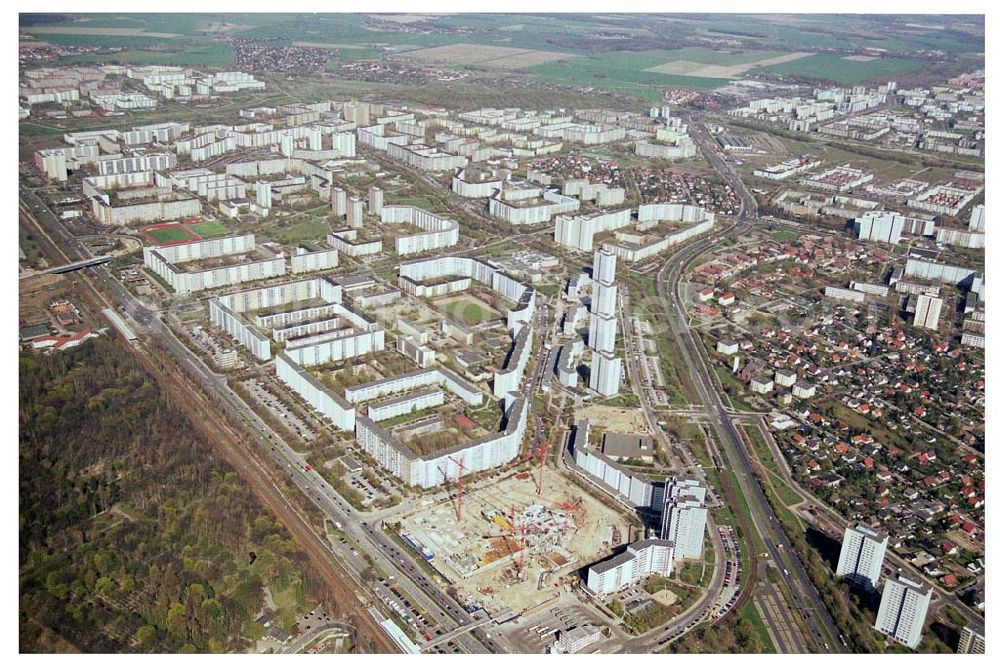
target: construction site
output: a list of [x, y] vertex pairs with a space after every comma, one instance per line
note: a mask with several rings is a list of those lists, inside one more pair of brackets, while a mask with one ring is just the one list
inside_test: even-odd
[[627, 541], [636, 527], [624, 514], [589, 495], [562, 475], [551, 470], [546, 474], [540, 467], [528, 472], [522, 472], [470, 489], [449, 501], [420, 508], [402, 518], [401, 529], [405, 540], [457, 587], [467, 605], [483, 606], [493, 617], [509, 613], [516, 615], [535, 608], [556, 597], [576, 580], [576, 570], [611, 553], [613, 547]]

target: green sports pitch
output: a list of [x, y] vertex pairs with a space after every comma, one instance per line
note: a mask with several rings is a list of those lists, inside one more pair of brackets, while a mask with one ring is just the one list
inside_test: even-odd
[[230, 233], [228, 228], [222, 223], [210, 221], [189, 224], [188, 228], [195, 233], [203, 238], [207, 238], [226, 235]]
[[143, 230], [143, 233], [155, 241], [160, 244], [174, 243], [178, 242], [196, 240], [195, 236], [184, 227], [180, 225], [171, 225], [148, 229]]

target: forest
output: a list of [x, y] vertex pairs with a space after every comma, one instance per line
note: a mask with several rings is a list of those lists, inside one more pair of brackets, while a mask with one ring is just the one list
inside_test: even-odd
[[210, 447], [126, 350], [110, 341], [101, 338], [70, 352], [47, 356], [22, 354], [19, 359], [19, 585], [20, 591], [19, 638], [20, 652], [239, 652], [249, 650], [265, 630], [256, 621], [268, 598], [277, 606], [277, 623], [290, 630], [299, 612], [313, 609], [326, 594], [305, 557], [282, 526], [267, 515], [246, 484]]

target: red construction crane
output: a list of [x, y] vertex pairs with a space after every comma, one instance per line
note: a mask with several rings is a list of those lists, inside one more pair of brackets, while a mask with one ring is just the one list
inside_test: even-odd
[[463, 491], [464, 463], [464, 459], [457, 460], [449, 456], [449, 459], [459, 466], [459, 472], [457, 480], [457, 518], [460, 523], [461, 519], [461, 515]]
[[547, 440], [543, 439], [541, 442], [538, 455], [539, 461], [539, 476], [536, 494], [541, 495], [543, 486], [543, 480], [545, 465], [545, 457], [547, 445]]

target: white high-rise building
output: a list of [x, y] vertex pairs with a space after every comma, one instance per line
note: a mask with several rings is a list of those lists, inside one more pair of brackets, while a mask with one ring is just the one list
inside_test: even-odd
[[615, 277], [617, 256], [609, 250], [602, 248], [594, 253], [593, 268], [593, 281], [609, 284], [614, 283]]
[[322, 150], [322, 131], [318, 128], [310, 128], [309, 135], [309, 149], [312, 151], [318, 151]]
[[272, 204], [272, 192], [271, 183], [262, 183], [257, 184], [257, 203], [261, 208], [270, 209]]
[[933, 592], [928, 585], [916, 582], [897, 574], [897, 577], [886, 580], [875, 625], [876, 630], [915, 650], [921, 640], [923, 627]]
[[708, 511], [705, 502], [705, 488], [695, 479], [688, 477], [669, 479], [664, 490], [664, 502], [660, 537], [675, 543], [674, 559], [697, 558], [702, 556], [703, 543]]
[[607, 352], [594, 352], [592, 360], [589, 387], [606, 397], [616, 396], [619, 392], [622, 370], [622, 359], [614, 356]]
[[373, 216], [381, 217], [384, 198], [384, 193], [382, 189], [374, 185], [369, 188], [369, 205], [370, 211]]
[[975, 626], [970, 624], [963, 627], [961, 633], [957, 651], [958, 654], [985, 654], [985, 642], [984, 627], [980, 625]]
[[673, 572], [674, 544], [660, 539], [647, 539], [630, 544], [624, 553], [607, 560], [596, 563], [588, 569], [587, 580], [587, 587], [597, 595], [602, 596], [613, 593], [630, 586], [653, 574], [668, 576]]
[[616, 317], [617, 285], [611, 283], [595, 282], [594, 285], [591, 303], [591, 310], [593, 314], [605, 316]]
[[292, 135], [286, 135], [281, 138], [280, 146], [282, 155], [286, 157], [292, 157], [294, 150], [294, 139]]
[[590, 347], [596, 352], [605, 352], [611, 354], [615, 352], [617, 321], [614, 317], [610, 317], [594, 314], [591, 316], [588, 334], [588, 342]]
[[917, 295], [914, 319], [914, 326], [933, 330], [937, 330], [939, 322], [940, 313], [942, 308], [943, 300], [940, 298], [923, 294]]
[[970, 217], [968, 225], [969, 230], [975, 232], [985, 232], [985, 208], [984, 204], [980, 204], [973, 207]]
[[359, 197], [351, 197], [348, 202], [346, 213], [348, 226], [352, 228], [361, 228], [363, 225], [364, 203]]
[[346, 191], [340, 187], [334, 187], [331, 192], [331, 206], [333, 215], [337, 217], [345, 217], [347, 210], [347, 198]]
[[877, 586], [887, 546], [886, 536], [860, 523], [846, 527], [843, 539], [836, 574], [844, 577], [853, 583], [872, 589]]

